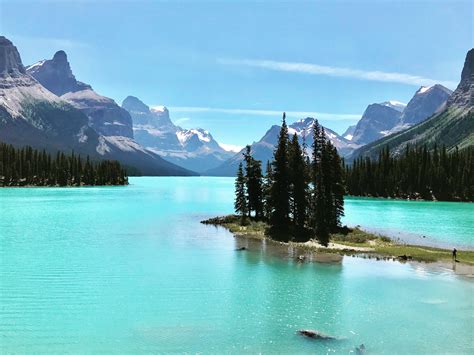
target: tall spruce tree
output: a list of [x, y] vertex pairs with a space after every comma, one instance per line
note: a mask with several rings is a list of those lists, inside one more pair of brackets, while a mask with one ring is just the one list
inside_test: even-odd
[[254, 211], [255, 213], [255, 217], [257, 220], [263, 218], [263, 200], [262, 183], [263, 177], [261, 167], [261, 162], [256, 160], [252, 156], [251, 151], [251, 147], [247, 144], [246, 150], [244, 154], [244, 160], [246, 165], [245, 170], [245, 178], [247, 191], [248, 201], [248, 214], [250, 218], [251, 212]]
[[270, 161], [267, 161], [267, 163], [265, 175], [263, 182], [262, 188], [264, 204], [264, 216], [266, 220], [269, 220], [272, 214], [273, 208], [273, 204], [271, 198], [271, 191], [273, 183], [273, 175], [271, 163]]
[[272, 164], [273, 178], [273, 182], [271, 190], [271, 200], [273, 204], [272, 213], [270, 219], [270, 232], [273, 238], [280, 240], [289, 240], [289, 232], [290, 220], [289, 216], [290, 212], [289, 199], [289, 182], [288, 159], [288, 129], [286, 123], [286, 114], [283, 112], [282, 125], [279, 133], [277, 146], [274, 153], [274, 160]]
[[313, 190], [311, 207], [312, 211], [311, 222], [313, 231], [321, 244], [327, 246], [329, 241], [329, 230], [327, 220], [327, 213], [326, 209], [327, 205], [326, 200], [327, 194], [325, 190], [326, 184], [325, 174], [327, 156], [326, 139], [324, 131], [317, 121], [315, 121], [313, 130], [314, 134], [313, 145], [313, 149], [312, 170], [311, 168]]
[[241, 220], [241, 224], [245, 223], [248, 211], [247, 197], [246, 190], [246, 180], [243, 171], [243, 167], [241, 162], [238, 168], [236, 180], [235, 185], [235, 200], [234, 204], [235, 212], [240, 216]]
[[295, 237], [299, 240], [298, 236], [302, 234], [306, 225], [308, 204], [307, 201], [307, 189], [308, 183], [306, 175], [306, 163], [305, 158], [296, 134], [294, 134], [289, 146], [289, 169], [290, 191], [290, 210], [295, 228]]

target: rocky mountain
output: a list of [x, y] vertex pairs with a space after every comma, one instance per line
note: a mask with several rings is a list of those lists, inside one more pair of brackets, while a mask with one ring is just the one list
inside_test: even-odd
[[398, 123], [402, 114], [400, 111], [388, 105], [376, 103], [374, 104], [370, 104], [363, 113], [362, 117], [357, 124], [351, 141], [355, 143], [363, 145], [381, 138], [388, 134]]
[[163, 106], [154, 108], [149, 107], [137, 98], [129, 95], [122, 103], [122, 107], [130, 113], [133, 119], [133, 126], [135, 138], [139, 143], [168, 160], [176, 164], [195, 171], [200, 172], [216, 167], [234, 154], [223, 149], [208, 131], [200, 128], [192, 129], [184, 129], [178, 126], [174, 125], [170, 118], [169, 112], [167, 108]]
[[411, 126], [421, 122], [431, 116], [440, 109], [446, 102], [452, 93], [452, 91], [441, 85], [437, 84], [430, 87], [420, 87], [404, 109], [400, 119], [399, 125], [406, 126]]
[[39, 148], [46, 146], [57, 149], [84, 151], [88, 153], [94, 153], [96, 147], [100, 146], [99, 135], [89, 127], [87, 117], [75, 109], [68, 103], [46, 89], [26, 72], [17, 49], [7, 38], [0, 36], [0, 140], [17, 146], [30, 145]]
[[342, 135], [342, 137], [343, 137], [349, 141], [351, 141], [353, 139], [353, 135], [355, 131], [356, 127], [356, 125], [350, 125]]
[[89, 124], [95, 131], [104, 136], [117, 136], [133, 138], [133, 133], [132, 120], [128, 112], [120, 107], [111, 99], [100, 95], [95, 92], [90, 85], [85, 84], [77, 80], [73, 74], [65, 52], [63, 51], [57, 51], [53, 57], [53, 59], [40, 61], [26, 68], [27, 73], [33, 77], [51, 92], [69, 102], [75, 107], [85, 113], [89, 118]]
[[437, 84], [430, 87], [421, 87], [417, 90], [412, 98], [407, 105], [397, 101], [392, 100], [381, 103], [372, 104], [368, 106], [359, 122], [357, 124], [353, 134], [352, 141], [357, 144], [364, 145], [375, 141], [386, 136], [399, 132], [425, 120], [443, 108], [451, 94], [452, 91], [441, 85]]
[[[464, 67], [462, 71], [460, 84], [458, 86], [440, 110], [431, 117], [405, 130], [379, 140], [358, 149], [351, 155], [350, 160], [360, 156], [377, 157], [379, 151], [386, 146], [390, 146], [391, 154], [397, 155], [402, 153], [407, 145], [426, 145], [430, 148], [433, 148], [435, 144], [439, 147], [445, 145], [449, 152], [456, 148], [461, 149], [474, 146], [474, 49], [471, 49], [466, 56]], [[422, 95], [430, 89], [424, 92], [418, 93]], [[431, 106], [433, 109], [436, 105]]]
[[52, 152], [59, 150], [69, 152], [73, 150], [77, 153], [84, 155], [89, 155], [94, 159], [117, 159], [134, 172], [153, 175], [191, 175], [191, 172], [167, 162], [154, 153], [146, 150], [130, 138], [122, 136], [105, 136], [96, 131], [90, 124], [90, 118], [62, 96], [58, 96], [46, 88], [27, 72], [23, 65], [17, 48], [5, 37], [0, 36], [0, 141], [12, 144], [19, 147], [27, 145]]
[[[254, 142], [251, 146], [252, 154], [255, 159], [262, 161], [262, 166], [264, 170], [267, 162], [273, 158], [274, 150], [277, 144], [279, 132], [281, 127], [277, 125], [273, 125], [258, 142]], [[295, 133], [299, 139], [301, 145], [304, 141], [307, 147], [307, 154], [310, 155], [311, 146], [313, 142], [313, 126], [316, 119], [309, 117], [293, 123], [288, 126], [288, 131], [291, 138]], [[222, 164], [215, 168], [205, 172], [204, 175], [217, 176], [235, 176], [239, 164], [243, 159], [244, 148], [238, 153], [233, 156]], [[341, 155], [348, 155], [359, 146], [346, 139], [329, 129], [325, 128], [326, 135]]]

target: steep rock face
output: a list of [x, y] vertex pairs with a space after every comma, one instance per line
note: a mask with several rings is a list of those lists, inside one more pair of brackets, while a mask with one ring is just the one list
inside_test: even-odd
[[372, 104], [368, 106], [359, 122], [357, 124], [351, 141], [363, 145], [372, 142], [385, 136], [399, 122], [401, 115], [400, 111], [384, 104]]
[[134, 134], [137, 142], [170, 161], [193, 171], [201, 172], [214, 167], [221, 163], [234, 154], [224, 150], [215, 140], [209, 132], [201, 128], [191, 129], [184, 129], [178, 126], [174, 125], [170, 118], [169, 112], [167, 108], [163, 106], [151, 108], [135, 97], [129, 96], [122, 102], [122, 107], [130, 112], [133, 119]]
[[[251, 149], [253, 157], [261, 162], [264, 169], [268, 161], [273, 159], [273, 154], [278, 141], [278, 137], [281, 127], [277, 125], [273, 125], [259, 141], [251, 144]], [[307, 117], [288, 126], [288, 131], [290, 138], [296, 134], [301, 145], [304, 141], [307, 147], [306, 155], [311, 156], [311, 146], [313, 143], [313, 127], [316, 120], [310, 117]], [[219, 166], [213, 169], [206, 171], [203, 175], [220, 176], [235, 176], [239, 163], [243, 161], [244, 148], [239, 152]], [[336, 148], [341, 155], [347, 155], [360, 146], [340, 136], [335, 132], [329, 129], [325, 128], [325, 132], [326, 136]]]
[[348, 140], [348, 141], [352, 141], [353, 137], [353, 135], [355, 131], [357, 125], [350, 125], [342, 135], [342, 137]]
[[67, 54], [63, 51], [57, 51], [51, 60], [44, 60], [32, 65], [27, 68], [28, 73], [35, 78], [45, 87], [56, 95], [61, 96], [69, 92], [75, 92], [92, 88], [90, 86], [81, 82], [77, 81], [71, 70], [70, 65], [67, 59]]
[[0, 36], [0, 76], [5, 77], [15, 77], [20, 76], [25, 73], [25, 69], [21, 61], [21, 59], [17, 49], [8, 39], [3, 36]]
[[421, 87], [415, 94], [411, 100], [410, 100], [402, 114], [399, 124], [402, 125], [411, 126], [423, 121], [432, 115], [444, 105], [452, 93], [452, 91], [441, 85], [437, 84], [430, 87]]
[[474, 92], [474, 79], [473, 75], [474, 61], [474, 49], [471, 49], [467, 54], [461, 77], [461, 81], [457, 88], [450, 97], [442, 110], [426, 120], [403, 131], [389, 136], [357, 149], [348, 159], [350, 161], [360, 156], [365, 156], [376, 158], [380, 150], [388, 145], [392, 155], [397, 155], [402, 154], [407, 145], [426, 145], [430, 150], [436, 145], [439, 147], [444, 145], [449, 151], [456, 149], [464, 149], [474, 146], [474, 102], [473, 98]]
[[455, 91], [451, 96], [447, 103], [447, 107], [452, 107], [472, 109], [474, 105], [474, 48], [468, 51], [466, 56], [464, 65], [461, 76], [461, 80], [458, 86]]
[[70, 103], [75, 107], [84, 112], [89, 117], [89, 125], [98, 133], [105, 136], [123, 136], [129, 138], [133, 138], [133, 133], [132, 120], [128, 112], [116, 104], [114, 100], [100, 95], [95, 92], [90, 85], [77, 81], [73, 74], [65, 52], [59, 50], [53, 57], [53, 59], [40, 61], [26, 68], [27, 73], [33, 77], [50, 91], [54, 93]]

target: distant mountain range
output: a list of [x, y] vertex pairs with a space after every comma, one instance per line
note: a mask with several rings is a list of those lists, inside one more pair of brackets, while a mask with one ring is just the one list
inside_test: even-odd
[[208, 131], [201, 128], [189, 129], [184, 129], [178, 126], [174, 125], [170, 118], [168, 109], [164, 106], [155, 108], [151, 108], [135, 97], [129, 96], [122, 102], [122, 107], [129, 112], [133, 120], [133, 125], [134, 135], [137, 142], [148, 149], [163, 157], [167, 160], [191, 170], [201, 173], [209, 169], [214, 168], [236, 153], [224, 150]]
[[452, 91], [441, 85], [437, 84], [430, 87], [420, 87], [414, 95], [407, 105], [397, 101], [388, 101], [381, 103], [376, 103], [369, 105], [353, 131], [351, 140], [355, 143], [361, 145], [365, 145], [372, 142], [389, 135], [403, 130], [423, 121], [431, 116], [445, 105], [452, 92]]
[[[353, 152], [367, 144], [410, 127], [426, 119], [445, 106], [452, 91], [440, 85], [435, 85], [431, 87], [421, 87], [407, 105], [398, 101], [392, 100], [380, 103], [370, 104], [357, 124], [349, 127], [341, 136], [329, 129], [325, 128], [328, 137], [341, 155], [349, 158]], [[254, 142], [251, 146], [254, 156], [265, 164], [268, 160], [272, 159], [280, 127], [274, 124], [258, 142]], [[314, 118], [305, 118], [288, 126], [290, 134], [297, 133], [301, 143], [304, 136], [308, 147], [312, 145], [312, 126], [315, 120]], [[242, 160], [243, 150], [216, 168], [205, 171], [205, 175], [216, 175], [233, 176], [236, 172], [238, 165]]]
[[62, 150], [67, 152], [74, 151], [79, 154], [88, 155], [95, 159], [113, 159], [118, 160], [134, 172], [147, 175], [189, 175], [196, 174], [161, 158], [157, 154], [142, 147], [133, 138], [133, 130], [131, 118], [127, 111], [121, 108], [111, 99], [99, 95], [92, 90], [91, 86], [77, 81], [71, 71], [66, 54], [62, 51], [57, 52], [51, 60], [44, 60], [25, 68], [16, 47], [6, 38], [0, 35], [0, 141], [18, 146], [29, 145], [36, 148], [51, 151]]
[[[267, 161], [272, 160], [274, 150], [277, 144], [278, 137], [281, 127], [277, 125], [273, 125], [259, 141], [251, 144], [251, 150], [254, 157], [258, 160], [262, 161], [262, 168], [265, 169]], [[313, 142], [313, 130], [315, 119], [308, 117], [289, 125], [288, 129], [290, 137], [296, 134], [301, 144], [305, 142], [309, 155], [310, 153], [310, 148]], [[241, 151], [225, 162], [217, 167], [204, 172], [205, 175], [218, 176], [234, 176], [237, 170], [239, 164], [243, 159], [244, 148]], [[326, 136], [338, 150], [343, 155], [348, 154], [358, 147], [356, 144], [325, 127]]]
[[[16, 47], [5, 37], [0, 36], [0, 141], [19, 146], [30, 145], [37, 149], [71, 151], [97, 159], [117, 159], [131, 171], [145, 175], [194, 175], [198, 174], [233, 176], [242, 157], [242, 151], [237, 153], [228, 151], [214, 139], [210, 132], [201, 128], [184, 129], [172, 123], [167, 107], [151, 108], [137, 98], [129, 95], [119, 107], [113, 99], [97, 94], [90, 85], [76, 80], [64, 51], [59, 51], [50, 59], [40, 61], [25, 68]], [[467, 55], [459, 86], [454, 93], [441, 85], [419, 88], [407, 105], [394, 100], [370, 104], [357, 124], [349, 127], [341, 136], [326, 127], [326, 134], [342, 156], [349, 161], [361, 155], [375, 157], [382, 146], [390, 145], [393, 154], [399, 154], [407, 144], [445, 145], [450, 149], [467, 147], [474, 145], [474, 114], [473, 110], [474, 54], [472, 48]], [[260, 140], [251, 144], [253, 155], [265, 164], [272, 158], [280, 127], [274, 124]], [[289, 125], [289, 134], [297, 134], [301, 144], [304, 140], [309, 148], [312, 143], [312, 130], [315, 119], [308, 117]]]
[[[432, 149], [436, 144], [439, 148], [443, 145], [447, 147], [448, 151], [452, 151], [457, 148], [462, 149], [474, 146], [474, 49], [471, 49], [467, 54], [461, 76], [461, 81], [456, 89], [450, 96], [445, 104], [437, 110], [435, 114], [429, 118], [407, 129], [371, 143], [360, 148], [354, 151], [350, 158], [353, 159], [360, 156], [377, 157], [378, 153], [383, 147], [388, 146], [393, 155], [401, 154], [404, 150], [407, 144], [416, 145], [426, 145]], [[419, 90], [419, 94], [429, 93], [433, 88], [425, 90]], [[441, 97], [445, 95], [440, 93]], [[433, 109], [436, 105], [431, 106]], [[407, 116], [408, 121], [410, 116]]]

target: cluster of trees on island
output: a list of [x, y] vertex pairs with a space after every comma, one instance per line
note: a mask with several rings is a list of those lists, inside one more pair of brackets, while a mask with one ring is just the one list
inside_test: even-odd
[[347, 191], [350, 195], [401, 198], [415, 198], [429, 200], [458, 201], [474, 201], [474, 148], [468, 148], [461, 151], [457, 149], [450, 153], [447, 152], [445, 147], [439, 148], [435, 146], [431, 152], [426, 146], [415, 147], [407, 146], [405, 152], [398, 157], [391, 157], [388, 146], [380, 151], [378, 159], [359, 158], [350, 166], [345, 167]]
[[252, 157], [250, 146], [247, 146], [244, 156], [244, 163], [239, 165], [235, 186], [235, 211], [239, 215], [242, 224], [246, 224], [249, 218], [266, 221], [269, 226], [267, 232], [270, 237], [276, 240], [283, 241], [293, 240], [303, 242], [315, 237], [324, 245], [328, 245], [330, 233], [338, 230], [341, 226], [341, 218], [344, 214], [344, 172], [342, 162], [335, 148], [326, 136], [324, 128], [316, 122], [313, 128], [314, 141], [311, 152], [311, 159], [307, 154], [307, 148], [305, 143], [300, 145], [296, 133], [290, 140], [284, 114], [277, 146], [274, 152], [274, 160], [267, 163], [265, 176], [262, 172], [261, 162]]
[[106, 185], [124, 185], [128, 184], [128, 180], [125, 169], [116, 161], [92, 161], [88, 156], [84, 159], [74, 153], [67, 155], [61, 152], [57, 152], [54, 156], [44, 151], [39, 151], [30, 147], [26, 147], [18, 149], [11, 145], [0, 143], [0, 186], [83, 186]]

